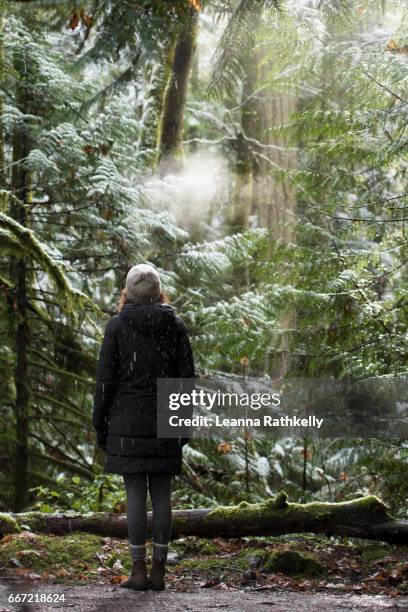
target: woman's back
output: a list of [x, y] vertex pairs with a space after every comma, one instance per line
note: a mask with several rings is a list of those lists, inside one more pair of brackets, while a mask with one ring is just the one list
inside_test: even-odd
[[94, 424], [107, 449], [106, 471], [125, 473], [130, 471], [151, 470], [159, 467], [162, 471], [164, 457], [168, 460], [168, 469], [178, 471], [181, 459], [181, 448], [179, 440], [157, 439], [157, 378], [194, 378], [194, 362], [184, 323], [169, 305], [158, 302], [151, 304], [126, 303], [119, 314], [111, 318], [107, 325], [98, 363], [94, 411]]
[[121, 386], [130, 387], [136, 392], [156, 392], [156, 378], [180, 377], [180, 366], [179, 351], [182, 340], [181, 335], [184, 330], [184, 325], [180, 319], [176, 317], [173, 309], [166, 304], [157, 303], [152, 305], [134, 304], [126, 304], [120, 313], [113, 318], [114, 332], [117, 336], [118, 364], [118, 381]]

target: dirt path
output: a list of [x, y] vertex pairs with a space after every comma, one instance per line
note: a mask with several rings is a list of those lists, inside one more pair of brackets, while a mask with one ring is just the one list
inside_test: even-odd
[[[207, 612], [211, 610], [228, 610], [240, 612], [251, 612], [272, 609], [278, 612], [329, 611], [338, 611], [347, 612], [352, 611], [393, 610], [404, 611], [408, 610], [408, 598], [402, 597], [391, 598], [383, 596], [347, 594], [311, 593], [287, 591], [264, 591], [260, 592], [235, 590], [222, 591], [202, 589], [184, 593], [173, 591], [162, 593], [148, 592], [144, 593], [128, 592], [116, 587], [101, 586], [97, 585], [76, 587], [35, 583], [28, 584], [20, 581], [7, 582], [3, 580], [0, 583], [0, 612], [21, 610], [28, 611], [84, 611], [118, 612], [136, 610], [165, 612]], [[35, 603], [24, 607], [20, 604], [13, 604], [8, 601], [10, 593], [55, 594], [65, 594], [65, 603]]]

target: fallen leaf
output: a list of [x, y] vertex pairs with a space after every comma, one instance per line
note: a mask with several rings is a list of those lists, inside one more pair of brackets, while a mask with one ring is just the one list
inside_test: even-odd
[[13, 540], [13, 534], [7, 534], [1, 539], [1, 543], [2, 545], [12, 540]]
[[19, 558], [32, 555], [39, 557], [41, 557], [41, 554], [37, 551], [33, 549], [25, 549], [16, 552], [16, 557]]
[[202, 588], [211, 588], [219, 584], [218, 581], [217, 581], [213, 579], [210, 579], [204, 582], [200, 583], [199, 582], [199, 587]]
[[42, 576], [40, 574], [30, 573], [29, 571], [29, 573], [25, 575], [25, 578], [29, 580], [41, 580]]
[[224, 442], [219, 443], [217, 447], [217, 451], [222, 454], [228, 454], [231, 449], [231, 444], [228, 443], [224, 441]]
[[114, 584], [118, 584], [126, 580], [129, 577], [126, 575], [119, 575], [117, 576], [113, 576], [111, 579], [111, 583]]

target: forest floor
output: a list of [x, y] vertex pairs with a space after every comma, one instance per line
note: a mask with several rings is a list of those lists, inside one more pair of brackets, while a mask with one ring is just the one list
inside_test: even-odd
[[[11, 601], [17, 593], [31, 593], [34, 600], [36, 594], [55, 594], [55, 603], [34, 603], [29, 610], [128, 610], [132, 609], [155, 610], [190, 610], [197, 612], [215, 608], [244, 611], [270, 606], [277, 610], [408, 610], [408, 547], [398, 548], [379, 543], [304, 535], [261, 538], [221, 539], [208, 540], [191, 537], [173, 541], [169, 557], [168, 586], [166, 593], [137, 593], [121, 590], [119, 586], [131, 567], [126, 542], [85, 533], [75, 533], [62, 537], [23, 533], [5, 536], [0, 542], [0, 611], [21, 609], [21, 604]], [[57, 594], [65, 596], [65, 603]]]
[[26, 583], [20, 581], [5, 584], [0, 578], [0, 612], [6, 612], [18, 610], [48, 612], [73, 610], [80, 612], [126, 612], [136, 610], [159, 612], [206, 612], [220, 610], [226, 610], [236, 612], [256, 612], [270, 609], [279, 612], [295, 612], [318, 611], [331, 612], [337, 611], [344, 612], [384, 610], [389, 611], [408, 611], [408, 600], [404, 597], [391, 598], [387, 596], [343, 593], [339, 594], [316, 592], [301, 593], [285, 590], [263, 592], [235, 590], [218, 591], [190, 590], [184, 592], [169, 590], [159, 593], [149, 591], [141, 593], [125, 591], [119, 588], [97, 585], [75, 587], [66, 585], [38, 584], [35, 588], [31, 588], [32, 593], [50, 594], [54, 597], [64, 594], [66, 602], [37, 604], [29, 604], [24, 608], [19, 604], [11, 604], [7, 601], [9, 593], [28, 592]]

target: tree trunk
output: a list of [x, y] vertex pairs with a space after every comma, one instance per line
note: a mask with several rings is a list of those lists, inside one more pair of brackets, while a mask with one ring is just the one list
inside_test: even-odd
[[[16, 391], [15, 409], [16, 429], [15, 478], [15, 499], [14, 504], [16, 511], [22, 510], [27, 503], [28, 481], [28, 467], [29, 453], [28, 449], [29, 431], [29, 414], [30, 392], [28, 365], [28, 352], [30, 335], [28, 320], [27, 273], [26, 258], [22, 255], [17, 259], [10, 262], [11, 279], [15, 280], [15, 290], [14, 313], [16, 324], [15, 346], [16, 356], [16, 362], [14, 374]], [[13, 139], [13, 157], [12, 192], [19, 201], [11, 200], [10, 212], [12, 217], [23, 225], [27, 225], [27, 211], [25, 205], [30, 204], [30, 177], [21, 161], [27, 157], [30, 147], [27, 129], [22, 122], [15, 127]], [[14, 67], [20, 78], [17, 86], [16, 99], [19, 110], [24, 114], [29, 113], [29, 93], [26, 88], [26, 77], [27, 61], [22, 61], [17, 51], [18, 58], [14, 61]]]
[[[259, 226], [267, 228], [270, 239], [269, 256], [272, 256], [273, 246], [277, 244], [287, 245], [294, 241], [294, 230], [296, 218], [296, 196], [295, 189], [288, 178], [281, 175], [280, 171], [294, 170], [298, 164], [296, 150], [288, 145], [287, 138], [279, 132], [279, 127], [289, 125], [293, 114], [297, 109], [297, 99], [293, 94], [274, 91], [267, 87], [258, 94], [258, 138], [261, 143], [256, 152], [257, 161], [254, 179], [254, 189], [253, 212], [257, 215]], [[280, 338], [275, 347], [275, 353], [265, 367], [267, 373], [274, 378], [282, 379], [289, 369], [289, 337], [285, 330], [295, 327], [295, 312], [291, 309], [282, 318], [279, 323], [281, 333]], [[267, 78], [268, 64], [261, 66], [261, 79]], [[280, 279], [280, 283], [283, 279], [284, 270], [280, 265]]]
[[184, 112], [187, 94], [189, 76], [195, 48], [198, 18], [197, 12], [192, 10], [190, 16], [181, 25], [174, 51], [171, 74], [169, 78], [164, 97], [159, 139], [160, 170], [163, 175], [169, 172], [177, 172], [182, 166], [182, 141]]
[[253, 193], [253, 158], [252, 145], [249, 139], [255, 137], [256, 109], [255, 103], [253, 97], [257, 81], [256, 62], [252, 54], [248, 59], [245, 79], [242, 88], [241, 111], [241, 129], [237, 137], [236, 145], [237, 149], [235, 180], [235, 189], [231, 200], [231, 204], [229, 224], [232, 232], [241, 232], [249, 229], [249, 220], [251, 212]]
[[163, 111], [164, 97], [166, 90], [166, 86], [169, 81], [174, 53], [174, 35], [170, 35], [168, 40], [163, 46], [163, 62], [160, 64], [153, 60], [146, 71], [146, 93], [141, 111], [140, 121], [142, 126], [137, 144], [137, 152], [142, 158], [147, 167], [155, 168], [157, 164], [160, 147], [160, 123]]
[[[235, 183], [233, 192], [230, 199], [229, 226], [232, 233], [239, 233], [249, 229], [254, 193], [254, 185], [253, 181], [255, 160], [253, 152], [254, 146], [254, 140], [257, 136], [257, 114], [256, 91], [259, 76], [258, 65], [258, 57], [255, 39], [262, 12], [262, 6], [255, 4], [251, 10], [249, 26], [252, 34], [252, 41], [246, 52], [244, 60], [245, 71], [243, 77], [240, 110], [241, 114], [240, 121], [240, 128], [236, 142], [236, 150]], [[235, 290], [239, 293], [247, 289], [250, 281], [247, 265], [243, 265], [235, 270], [234, 279]]]
[[[4, 140], [4, 128], [3, 119], [4, 105], [3, 94], [1, 91], [0, 96], [0, 190], [5, 190], [6, 188], [5, 156], [4, 149], [5, 145]], [[2, 39], [0, 37], [0, 82], [2, 81], [5, 73], [4, 62], [4, 52]], [[4, 3], [0, 0], [0, 34], [3, 35], [4, 23]]]
[[[335, 503], [314, 502], [306, 504], [288, 503], [286, 494], [282, 492], [275, 497], [258, 504], [250, 504], [243, 502], [237, 506], [219, 507], [212, 509], [182, 510], [173, 512], [172, 537], [190, 536], [213, 537], [276, 536], [289, 533], [312, 533], [353, 537], [384, 541], [393, 544], [404, 545], [408, 544], [408, 521], [398, 521], [391, 516], [382, 501], [373, 495], [345, 502]], [[18, 530], [19, 525], [28, 525], [32, 531], [62, 535], [75, 531], [84, 531], [111, 537], [127, 538], [126, 515], [105, 513], [71, 514], [49, 514], [34, 512], [14, 515], [0, 514], [0, 532], [4, 534]], [[149, 530], [151, 527], [151, 512], [148, 516]]]
[[288, 146], [287, 140], [279, 131], [280, 126], [286, 126], [291, 121], [291, 117], [297, 108], [297, 100], [293, 94], [274, 92], [267, 88], [258, 95], [259, 122], [260, 138], [263, 146], [258, 149], [257, 180], [258, 191], [255, 206], [261, 226], [268, 228], [272, 240], [286, 244], [292, 241], [295, 222], [296, 195], [295, 190], [288, 179], [279, 175], [280, 170], [286, 171], [295, 169], [297, 164], [297, 156], [293, 147]]

